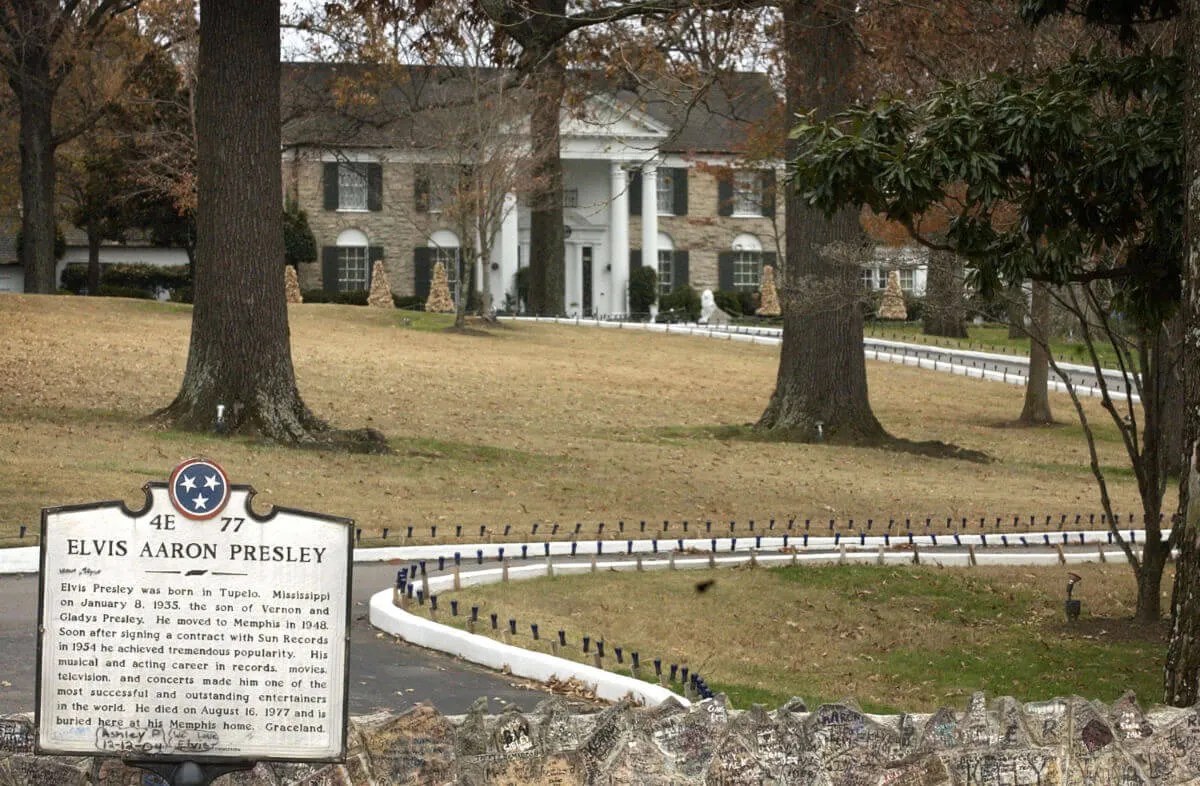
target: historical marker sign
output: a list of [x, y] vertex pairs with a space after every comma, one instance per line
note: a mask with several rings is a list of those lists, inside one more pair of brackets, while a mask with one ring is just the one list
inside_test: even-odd
[[345, 755], [349, 609], [353, 524], [350, 520], [278, 507], [263, 517], [251, 510], [252, 487], [231, 484], [223, 471], [212, 461], [192, 459], [176, 468], [168, 483], [149, 482], [145, 509], [131, 512], [121, 501], [43, 509], [36, 748], [43, 753], [171, 760], [341, 760]]

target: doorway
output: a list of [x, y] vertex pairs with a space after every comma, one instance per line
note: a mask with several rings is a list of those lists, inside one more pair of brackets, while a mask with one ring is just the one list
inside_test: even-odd
[[583, 315], [589, 317], [593, 316], [593, 277], [592, 273], [593, 263], [593, 246], [581, 246], [582, 301], [581, 305]]

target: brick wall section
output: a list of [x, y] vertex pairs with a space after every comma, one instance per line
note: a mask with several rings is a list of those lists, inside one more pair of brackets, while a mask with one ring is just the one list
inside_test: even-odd
[[[384, 247], [384, 264], [393, 293], [399, 296], [412, 295], [414, 285], [413, 248], [427, 246], [431, 234], [440, 229], [452, 229], [438, 221], [436, 215], [418, 213], [414, 206], [414, 188], [415, 166], [410, 163], [384, 163], [383, 168], [383, 194], [381, 211], [353, 212], [326, 211], [323, 205], [322, 161], [312, 159], [298, 159], [285, 164], [285, 176], [288, 180], [287, 187], [307, 214], [318, 248], [335, 245], [339, 233], [347, 229], [358, 229], [366, 235], [370, 245]], [[301, 289], [318, 289], [322, 288], [320, 259], [316, 263], [300, 265]]]
[[[438, 222], [437, 217], [416, 212], [414, 205], [415, 164], [407, 163], [384, 163], [383, 168], [383, 191], [382, 210], [374, 212], [340, 212], [324, 210], [323, 202], [322, 161], [299, 157], [285, 165], [286, 186], [307, 214], [318, 248], [335, 245], [338, 234], [347, 229], [357, 229], [366, 234], [370, 245], [384, 247], [384, 262], [393, 293], [400, 296], [412, 295], [414, 285], [413, 248], [427, 245], [430, 234], [440, 229], [454, 229]], [[765, 251], [776, 251], [776, 231], [782, 239], [784, 215], [782, 193], [776, 196], [776, 218], [718, 217], [718, 194], [716, 177], [710, 173], [692, 169], [688, 178], [688, 216], [659, 216], [659, 231], [671, 236], [676, 249], [689, 251], [689, 283], [697, 290], [718, 288], [717, 253], [730, 250], [735, 236], [744, 233], [757, 235]], [[301, 289], [321, 289], [321, 265], [319, 261], [299, 266]], [[641, 249], [641, 216], [630, 216], [629, 241], [631, 249]]]

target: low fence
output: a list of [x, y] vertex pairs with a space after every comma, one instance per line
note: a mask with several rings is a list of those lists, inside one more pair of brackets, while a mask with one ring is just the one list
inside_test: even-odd
[[[879, 361], [912, 366], [962, 375], [967, 377], [1018, 385], [1027, 384], [1029, 357], [1001, 354], [864, 337], [864, 349], [866, 356]], [[504, 317], [511, 320], [580, 326], [637, 330], [670, 334], [681, 334], [778, 347], [782, 341], [782, 328], [769, 327], [705, 325], [694, 323], [653, 323], [609, 317]], [[1058, 366], [1070, 375], [1076, 394], [1087, 397], [1102, 397], [1102, 392], [1096, 381], [1095, 370], [1090, 366], [1060, 360]], [[1131, 390], [1127, 391], [1124, 373], [1114, 369], [1101, 369], [1111, 397], [1140, 403], [1140, 397]], [[1048, 383], [1051, 390], [1068, 392], [1067, 385], [1059, 379], [1051, 378]]]
[[[742, 545], [750, 551], [737, 552], [738, 538], [675, 541], [660, 553], [657, 542], [627, 541], [625, 553], [604, 555], [603, 542], [588, 543], [583, 551], [574, 543], [567, 553], [560, 544], [544, 543], [540, 554], [530, 554], [527, 544], [518, 557], [493, 544], [477, 544], [473, 555], [434, 553], [436, 546], [403, 550], [412, 563], [397, 570], [396, 586], [373, 595], [369, 609], [372, 624], [404, 640], [530, 679], [574, 679], [590, 687], [601, 699], [630, 695], [642, 702], [661, 702], [665, 694], [646, 688], [646, 684], [677, 691], [683, 699], [702, 699], [711, 695], [711, 688], [687, 663], [667, 663], [661, 658], [642, 658], [640, 652], [593, 635], [581, 635], [570, 641], [565, 630], [548, 628], [539, 620], [521, 620], [492, 611], [480, 616], [480, 606], [462, 607], [457, 599], [440, 596], [467, 587], [516, 580], [605, 571], [641, 571], [840, 564], [972, 566], [1061, 565], [1125, 560], [1124, 550], [1115, 547], [1113, 532], [1083, 531], [1033, 537], [1021, 536], [955, 535], [952, 539], [912, 535], [849, 539], [803, 536], [789, 544], [789, 538], [757, 538]], [[1146, 534], [1135, 530], [1126, 533], [1127, 544], [1136, 553]], [[503, 643], [475, 634], [477, 629], [503, 638]], [[438, 619], [464, 625], [465, 631]], [[549, 654], [529, 648], [550, 649]], [[579, 662], [591, 658], [592, 665]]]

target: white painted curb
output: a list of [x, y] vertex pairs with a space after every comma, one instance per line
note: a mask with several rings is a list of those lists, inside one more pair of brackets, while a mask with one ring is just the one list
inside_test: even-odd
[[501, 643], [486, 637], [465, 632], [409, 613], [393, 606], [391, 589], [374, 594], [370, 602], [370, 621], [374, 626], [414, 644], [447, 653], [496, 670], [506, 670], [515, 676], [546, 682], [551, 679], [576, 679], [594, 692], [597, 697], [610, 701], [618, 701], [628, 696], [639, 703], [657, 705], [670, 698], [686, 706], [690, 704], [688, 700], [663, 687], [569, 660]]
[[[992, 362], [1028, 367], [1028, 357], [901, 342], [864, 336], [865, 355], [878, 361], [958, 374], [973, 378], [1022, 386], [1026, 384], [1025, 376], [1018, 373], [1011, 374], [966, 365], [966, 361]], [[591, 318], [501, 317], [513, 321], [542, 322], [567, 325], [612, 328], [695, 336], [778, 347], [782, 342], [782, 329], [776, 328], [705, 326], [694, 323], [675, 323], [617, 322]], [[1099, 398], [1103, 395], [1098, 385], [1079, 384], [1074, 386], [1078, 395]], [[1058, 367], [1070, 372], [1091, 375], [1095, 373], [1091, 366], [1060, 362]], [[1124, 385], [1124, 375], [1117, 369], [1102, 369], [1102, 376], [1112, 384]], [[1109, 394], [1114, 402], [1129, 401], [1140, 404], [1140, 396], [1111, 390]], [[1067, 386], [1059, 378], [1048, 381], [1050, 389], [1060, 392], [1068, 392]], [[916, 357], [910, 353], [923, 353], [951, 356], [952, 360], [948, 361]]]
[[[687, 700], [662, 687], [561, 658], [498, 642], [488, 637], [472, 634], [403, 610], [393, 605], [393, 589], [384, 590], [371, 596], [369, 620], [375, 626], [409, 642], [497, 670], [506, 670], [517, 676], [538, 680], [573, 678], [588, 686], [598, 697], [614, 701], [629, 696], [642, 703], [657, 704], [671, 697], [687, 705]], [[674, 569], [680, 570], [738, 566], [753, 561], [763, 567], [804, 564], [866, 563], [888, 565], [912, 564], [916, 555], [910, 551], [849, 547], [839, 552], [809, 553], [767, 553], [711, 555], [661, 556], [605, 562], [594, 565], [579, 562], [553, 565], [553, 574]], [[976, 565], [1061, 565], [1058, 553], [1028, 553], [1023, 550], [983, 551], [975, 554]], [[473, 567], [459, 576], [460, 588], [502, 582], [505, 572], [501, 567]], [[1062, 561], [1069, 565], [1103, 560], [1118, 562], [1125, 556], [1120, 550], [1098, 548], [1096, 552], [1064, 552]], [[969, 566], [970, 554], [929, 552], [919, 555], [923, 564], [938, 566]], [[510, 565], [507, 571], [509, 581], [544, 577], [551, 573], [546, 563]], [[454, 575], [429, 576], [428, 587], [431, 596], [453, 589]], [[439, 614], [451, 614], [444, 603]]]

